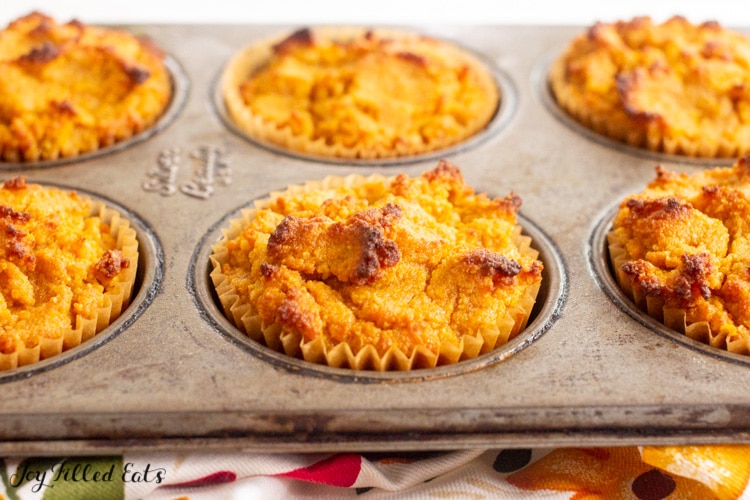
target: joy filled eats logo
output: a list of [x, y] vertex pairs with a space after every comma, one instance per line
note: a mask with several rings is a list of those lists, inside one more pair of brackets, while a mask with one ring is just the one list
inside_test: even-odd
[[124, 483], [148, 483], [161, 484], [166, 478], [166, 469], [153, 467], [149, 464], [143, 464], [139, 466], [133, 463], [110, 462], [109, 464], [95, 464], [78, 461], [74, 462], [66, 460], [54, 465], [50, 468], [36, 466], [32, 463], [26, 462], [21, 463], [15, 473], [8, 477], [9, 486], [17, 488], [31, 483], [31, 491], [37, 493], [43, 488], [52, 488], [57, 484], [70, 482], [75, 483], [109, 483], [117, 481]]

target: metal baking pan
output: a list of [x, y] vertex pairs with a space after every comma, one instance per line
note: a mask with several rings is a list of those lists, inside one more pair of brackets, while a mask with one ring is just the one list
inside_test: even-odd
[[216, 81], [227, 59], [250, 42], [298, 28], [290, 26], [217, 26], [144, 25], [124, 27], [149, 36], [172, 57], [178, 101], [170, 118], [155, 134], [103, 154], [59, 165], [0, 165], [0, 179], [23, 174], [29, 181], [78, 189], [121, 208], [135, 224], [142, 250], [136, 297], [120, 319], [93, 341], [51, 360], [0, 374], [0, 455], [104, 454], [124, 451], [241, 450], [270, 452], [424, 450], [500, 447], [750, 442], [750, 394], [743, 390], [750, 375], [750, 359], [713, 350], [673, 333], [645, 317], [617, 291], [606, 263], [604, 237], [618, 201], [651, 181], [657, 162], [678, 171], [692, 171], [722, 162], [700, 162], [634, 151], [581, 131], [555, 109], [545, 84], [548, 63], [583, 27], [415, 26], [411, 29], [459, 43], [483, 56], [496, 69], [505, 101], [489, 133], [469, 146], [444, 152], [476, 190], [500, 197], [513, 190], [523, 198], [522, 222], [545, 264], [544, 285], [528, 328], [507, 346], [470, 362], [403, 374], [358, 372], [314, 366], [269, 351], [238, 334], [219, 311], [208, 278], [208, 254], [226, 221], [254, 199], [290, 185], [351, 172], [418, 175], [436, 165], [435, 157], [391, 163], [328, 162], [288, 155], [243, 139], [228, 126], [216, 94]]

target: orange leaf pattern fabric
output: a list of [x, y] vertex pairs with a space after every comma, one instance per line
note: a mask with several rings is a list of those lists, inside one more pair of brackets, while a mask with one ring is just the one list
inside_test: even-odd
[[697, 499], [705, 499], [715, 497], [710, 489], [697, 481], [674, 474], [668, 474], [643, 461], [637, 447], [611, 448], [563, 448], [554, 450], [543, 458], [531, 465], [511, 475], [507, 479], [510, 484], [525, 490], [538, 490], [571, 491], [573, 500], [592, 500], [622, 498], [629, 498], [643, 500], [655, 500], [664, 498]]
[[748, 487], [748, 482], [750, 478], [750, 446], [744, 445], [712, 445], [708, 446], [658, 447], [642, 447], [641, 454], [644, 462], [671, 473], [693, 478], [709, 487], [719, 500], [733, 500], [739, 498]]

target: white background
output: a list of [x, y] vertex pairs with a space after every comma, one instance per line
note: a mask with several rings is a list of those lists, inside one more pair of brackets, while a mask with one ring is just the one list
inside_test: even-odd
[[676, 14], [682, 15], [695, 23], [714, 19], [726, 26], [750, 28], [750, 2], [746, 0], [620, 0], [616, 1], [576, 0], [514, 0], [510, 1], [448, 0], [216, 0], [0, 0], [0, 25], [4, 27], [10, 21], [33, 10], [45, 12], [61, 22], [75, 18], [88, 23], [198, 23], [285, 24], [328, 23], [416, 25], [435, 24], [503, 24], [588, 25], [596, 21], [613, 21], [648, 14], [657, 22]]

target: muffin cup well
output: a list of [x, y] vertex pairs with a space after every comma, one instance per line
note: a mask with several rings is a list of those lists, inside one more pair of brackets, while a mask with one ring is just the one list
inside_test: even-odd
[[0, 372], [35, 363], [53, 357], [73, 348], [90, 339], [103, 330], [113, 321], [118, 318], [130, 302], [138, 270], [139, 246], [135, 230], [130, 226], [130, 222], [121, 216], [120, 212], [107, 206], [102, 202], [92, 200], [90, 216], [98, 218], [110, 228], [110, 233], [117, 238], [116, 248], [121, 251], [123, 256], [129, 260], [130, 265], [122, 270], [120, 275], [121, 279], [113, 288], [104, 294], [104, 303], [90, 319], [79, 315], [75, 316], [75, 327], [63, 331], [61, 335], [54, 338], [41, 338], [38, 344], [31, 346], [20, 345], [13, 353], [0, 353]]
[[[274, 350], [295, 358], [336, 368], [349, 368], [355, 370], [394, 371], [406, 371], [452, 364], [485, 354], [506, 343], [525, 328], [535, 304], [540, 284], [528, 287], [519, 303], [509, 309], [503, 318], [499, 318], [496, 329], [463, 335], [457, 345], [441, 343], [436, 353], [419, 345], [411, 354], [393, 346], [381, 355], [373, 345], [365, 345], [358, 349], [344, 342], [330, 348], [320, 339], [306, 341], [299, 332], [282, 332], [281, 327], [275, 324], [264, 324], [253, 304], [241, 301], [234, 286], [222, 271], [222, 265], [228, 261], [226, 242], [238, 236], [259, 210], [265, 207], [281, 193], [271, 193], [269, 197], [255, 202], [253, 208], [243, 210], [238, 218], [231, 220], [220, 241], [212, 246], [210, 277], [223, 311], [232, 324], [253, 340]], [[291, 186], [286, 193], [298, 193], [330, 188], [345, 185], [354, 185], [376, 179], [381, 180], [386, 179], [379, 175], [369, 176], [352, 175], [345, 177], [329, 177], [318, 183], [313, 182], [300, 186]], [[522, 226], [515, 226], [513, 238], [520, 251], [535, 260], [540, 253], [531, 247], [531, 238], [522, 234]]]
[[[312, 139], [292, 133], [288, 127], [278, 127], [252, 111], [246, 106], [239, 89], [241, 83], [265, 65], [274, 52], [274, 47], [283, 40], [285, 36], [275, 36], [257, 42], [244, 48], [229, 60], [223, 69], [217, 87], [217, 108], [224, 110], [228, 124], [250, 140], [291, 155], [331, 161], [358, 161], [382, 163], [430, 158], [439, 153], [470, 146], [490, 132], [506, 121], [515, 104], [512, 90], [507, 79], [500, 77], [494, 68], [475, 54], [450, 42], [429, 39], [439, 44], [441, 55], [452, 61], [459, 61], [476, 74], [481, 86], [494, 101], [493, 105], [474, 117], [467, 127], [467, 133], [458, 138], [450, 136], [417, 150], [405, 149], [398, 145], [388, 148], [369, 149], [357, 144], [328, 143], [325, 138]], [[417, 44], [426, 44], [424, 35], [403, 30], [381, 28], [375, 29], [335, 26], [313, 28], [314, 36], [324, 40], [345, 41], [364, 36], [369, 33]]]

